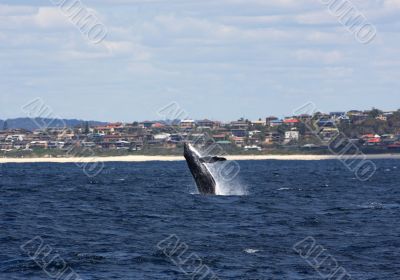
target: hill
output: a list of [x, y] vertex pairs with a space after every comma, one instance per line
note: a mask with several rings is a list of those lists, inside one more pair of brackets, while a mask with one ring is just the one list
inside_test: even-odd
[[[70, 128], [82, 125], [87, 121], [75, 119], [55, 119], [37, 118], [33, 119], [29, 118], [15, 118], [13, 119], [7, 119], [7, 125], [9, 129], [24, 129], [32, 131], [33, 130], [45, 127], [58, 128], [66, 127]], [[88, 121], [90, 126], [104, 125], [108, 122], [92, 121]], [[3, 128], [5, 120], [0, 120], [0, 130]]]

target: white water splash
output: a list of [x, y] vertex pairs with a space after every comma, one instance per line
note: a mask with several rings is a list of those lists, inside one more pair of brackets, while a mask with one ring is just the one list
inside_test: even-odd
[[261, 250], [248, 248], [243, 251], [249, 254], [253, 254], [258, 252]]
[[241, 183], [239, 178], [237, 177], [233, 178], [233, 179], [228, 181], [220, 175], [221, 163], [215, 163], [213, 164], [206, 164], [206, 165], [210, 172], [213, 176], [216, 182], [216, 195], [227, 196], [239, 196], [248, 195], [247, 186]]
[[[214, 178], [216, 182], [216, 195], [223, 196], [241, 196], [248, 195], [247, 186], [241, 183], [239, 178], [237, 176], [231, 180], [227, 180], [221, 176], [221, 167], [223, 163], [218, 162], [210, 164], [205, 164], [205, 165]], [[192, 146], [189, 147], [200, 157], [209, 156], [208, 154], [204, 154], [203, 152], [198, 150]]]

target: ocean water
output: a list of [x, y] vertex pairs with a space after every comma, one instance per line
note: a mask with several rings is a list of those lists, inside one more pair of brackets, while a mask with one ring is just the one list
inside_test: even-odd
[[[361, 182], [338, 161], [272, 161], [240, 161], [240, 180], [236, 181], [246, 192], [225, 196], [203, 196], [196, 193], [195, 185], [185, 162], [107, 163], [103, 172], [95, 178], [89, 178], [75, 164], [5, 164], [0, 168], [0, 279], [260, 279], [329, 279], [329, 273], [337, 273], [331, 279], [400, 279], [400, 160], [375, 160], [378, 170], [369, 181]], [[352, 276], [338, 277], [340, 271]], [[209, 271], [201, 275], [197, 268]]]

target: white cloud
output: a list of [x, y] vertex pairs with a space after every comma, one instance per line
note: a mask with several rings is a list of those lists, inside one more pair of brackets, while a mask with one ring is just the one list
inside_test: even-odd
[[339, 51], [333, 50], [335, 51], [324, 51], [307, 49], [303, 49], [295, 52], [295, 56], [297, 60], [305, 62], [315, 62], [319, 63], [321, 62], [325, 64], [334, 64], [339, 62], [344, 58], [343, 54]]
[[264, 16], [227, 16], [219, 18], [220, 21], [237, 25], [248, 24], [269, 24], [283, 22], [281, 21], [291, 19], [287, 16], [281, 15], [266, 15]]
[[288, 8], [293, 8], [297, 7], [302, 6], [307, 3], [312, 5], [313, 1], [307, 0], [267, 0], [269, 1], [261, 0], [226, 0], [224, 1], [228, 4], [244, 4], [248, 5], [267, 6], [279, 7]]
[[385, 7], [390, 9], [392, 8], [396, 9], [400, 9], [400, 0], [386, 0], [384, 4]]
[[[236, 98], [238, 106], [233, 109], [218, 110], [218, 117], [229, 118], [240, 110], [239, 106], [256, 96], [262, 110], [256, 114], [270, 110], [287, 111], [287, 104], [280, 105], [277, 98], [271, 98], [271, 92], [278, 92], [299, 103], [311, 92], [319, 93], [320, 89], [329, 88], [334, 92], [345, 92], [350, 88], [372, 94], [373, 89], [381, 85], [374, 78], [377, 66], [382, 73], [391, 72], [392, 83], [398, 85], [395, 76], [399, 71], [398, 53], [384, 49], [388, 46], [397, 51], [399, 39], [396, 32], [400, 0], [351, 0], [378, 29], [378, 38], [367, 47], [356, 42], [353, 35], [346, 30], [319, 0], [164, 0], [88, 0], [82, 1], [86, 6], [98, 11], [109, 32], [107, 38], [101, 45], [95, 46], [82, 37], [79, 31], [56, 6], [51, 6], [51, 1], [38, 1], [18, 0], [25, 6], [13, 5], [16, 0], [3, 0], [11, 5], [0, 5], [0, 42], [2, 50], [1, 56], [3, 68], [0, 74], [1, 92], [28, 93], [34, 88], [41, 94], [51, 94], [55, 91], [63, 92], [72, 87], [84, 89], [80, 92], [70, 91], [71, 98], [65, 103], [76, 110], [73, 114], [90, 107], [86, 104], [72, 104], [75, 99], [89, 92], [107, 96], [112, 92], [127, 91], [123, 104], [134, 103], [138, 98], [145, 100], [152, 91], [168, 86], [190, 94], [189, 99], [198, 97], [198, 106], [205, 107], [199, 97], [209, 100], [214, 97], [211, 93]], [[43, 79], [47, 82], [28, 87], [15, 87], [15, 84], [26, 85], [26, 80]], [[135, 118], [140, 118], [152, 109], [144, 106]], [[386, 91], [387, 95], [396, 93], [398, 86]], [[134, 118], [131, 110], [126, 113], [127, 119]], [[125, 114], [121, 109], [109, 114]], [[92, 107], [103, 108], [105, 103]], [[205, 118], [211, 111], [203, 111]], [[105, 110], [99, 110], [102, 119]]]
[[211, 40], [218, 44], [218, 42], [233, 41], [247, 43], [258, 41], [267, 41], [285, 39], [291, 38], [292, 34], [284, 30], [270, 27], [258, 28], [241, 28], [231, 25], [209, 20], [190, 17], [181, 18], [174, 15], [162, 15], [155, 17], [154, 21], [148, 22], [144, 24], [143, 37], [153, 37], [158, 43], [161, 40], [184, 39], [196, 39], [197, 44], [202, 40], [208, 44]]
[[138, 61], [142, 61], [147, 60], [151, 58], [151, 54], [148, 49], [138, 43], [133, 42], [129, 41], [112, 41], [106, 40], [101, 44], [103, 45], [110, 51], [112, 55], [125, 55], [130, 57], [130, 58]]
[[336, 29], [329, 32], [316, 31], [316, 30], [306, 33], [305, 36], [306, 40], [310, 42], [310, 43], [323, 44], [329, 44], [333, 45], [340, 44], [345, 44], [353, 42], [354, 39], [351, 34], [346, 33], [341, 30], [337, 31]]
[[36, 27], [37, 28], [56, 29], [61, 28], [70, 27], [72, 23], [69, 23], [68, 18], [62, 13], [58, 7], [53, 7], [49, 6], [41, 7], [17, 6], [2, 6], [0, 9], [0, 20], [1, 26], [12, 29], [21, 30], [21, 28], [25, 28], [29, 30]]
[[38, 26], [44, 28], [51, 28], [70, 27], [72, 23], [70, 23], [67, 17], [61, 11], [58, 7], [40, 7], [35, 15], [33, 15], [33, 22]]
[[[308, 24], [312, 25], [321, 24], [339, 24], [336, 18], [330, 14], [329, 14], [327, 10], [323, 9], [325, 10], [311, 12], [300, 14], [296, 16], [295, 17], [296, 22], [300, 23], [301, 24]], [[321, 7], [325, 8], [324, 6]]]
[[0, 16], [8, 16], [23, 15], [35, 13], [36, 9], [35, 7], [20, 5], [12, 5], [0, 4]]

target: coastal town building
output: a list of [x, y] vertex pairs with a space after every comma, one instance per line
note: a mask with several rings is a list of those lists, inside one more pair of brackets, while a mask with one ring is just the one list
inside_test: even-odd
[[300, 138], [300, 134], [298, 130], [294, 129], [290, 130], [285, 132], [284, 140], [284, 144], [285, 142], [286, 144], [293, 141], [298, 141]]
[[277, 120], [273, 120], [269, 121], [269, 126], [272, 127], [278, 127], [282, 125], [283, 123], [283, 121], [278, 119]]
[[283, 123], [290, 126], [294, 126], [300, 123], [300, 122], [297, 118], [289, 117], [287, 119], [286, 117], [283, 121]]
[[264, 142], [266, 145], [270, 145], [279, 144], [281, 140], [281, 135], [279, 133], [275, 132], [270, 132], [266, 134]]
[[213, 129], [219, 126], [221, 124], [218, 122], [216, 122], [206, 119], [202, 120], [197, 121], [197, 126], [201, 128], [208, 128]]
[[208, 119], [196, 120], [185, 119], [177, 122], [161, 121], [148, 121], [128, 123], [104, 123], [100, 125], [90, 125], [86, 121], [75, 127], [50, 127], [30, 130], [18, 128], [7, 128], [0, 131], [0, 150], [5, 155], [11, 152], [30, 152], [38, 150], [47, 150], [55, 152], [65, 152], [71, 149], [90, 149], [102, 151], [115, 150], [140, 151], [144, 149], [149, 152], [164, 149], [171, 150], [180, 149], [185, 141], [208, 145], [215, 143], [222, 145], [227, 149], [241, 149], [247, 151], [256, 151], [289, 147], [294, 148], [327, 147], [330, 141], [341, 133], [348, 135], [349, 140], [361, 149], [377, 149], [395, 151], [400, 149], [400, 110], [385, 112], [375, 109], [366, 111], [352, 110], [348, 112], [334, 112], [328, 113], [318, 112], [312, 115], [305, 114], [294, 116], [287, 116], [282, 119], [272, 116], [254, 121], [250, 121], [243, 119], [225, 123]]
[[189, 130], [195, 128], [196, 124], [197, 123], [193, 120], [182, 120], [180, 123], [180, 128], [185, 130]]

